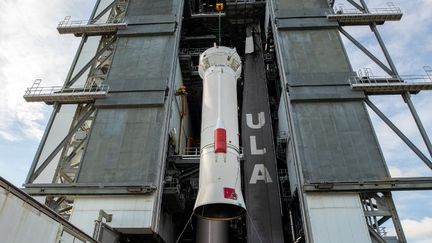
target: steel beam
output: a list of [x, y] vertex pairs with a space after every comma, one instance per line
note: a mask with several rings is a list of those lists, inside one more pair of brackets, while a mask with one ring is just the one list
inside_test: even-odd
[[88, 195], [127, 195], [148, 194], [153, 192], [157, 189], [155, 185], [113, 185], [91, 184], [81, 184], [25, 184], [26, 188], [22, 189], [31, 196], [65, 196]]
[[395, 191], [400, 191], [423, 190], [432, 190], [432, 177], [415, 177], [413, 178], [394, 178], [387, 180], [379, 180], [359, 182], [335, 182], [309, 183], [305, 183], [303, 189], [308, 192], [336, 192], [334, 191], [343, 192], [372, 192]]
[[117, 39], [116, 36], [113, 36], [106, 45], [105, 47], [98, 51], [92, 59], [72, 78], [67, 82], [66, 87], [70, 87], [71, 86], [84, 74], [86, 70], [92, 66], [95, 60], [105, 52], [116, 40]]
[[387, 124], [405, 143], [413, 152], [417, 154], [417, 155], [428, 167], [432, 169], [432, 163], [420, 150], [391, 122], [390, 119], [385, 116], [379, 109], [379, 108], [374, 105], [369, 99], [365, 99], [366, 104]]
[[394, 73], [390, 75], [394, 75], [398, 76], [398, 73], [395, 65], [385, 45], [384, 41], [383, 41], [379, 32], [377, 28], [375, 23], [374, 23], [370, 25], [370, 27], [376, 38], [385, 57], [390, 67], [393, 72]]
[[357, 3], [353, 0], [347, 0], [347, 2], [348, 2], [353, 6], [359, 10], [363, 12], [365, 11], [365, 8], [364, 8]]
[[91, 24], [94, 23], [100, 19], [104, 14], [108, 12], [108, 10], [112, 9], [114, 5], [117, 1], [118, 0], [113, 0], [112, 3], [111, 3], [96, 16], [90, 19], [89, 23], [87, 24]]
[[411, 113], [423, 139], [431, 157], [432, 157], [432, 145], [429, 138], [427, 133], [419, 117], [414, 105], [411, 100], [410, 95], [408, 92], [405, 92], [402, 96], [407, 104], [409, 108]]
[[72, 137], [81, 125], [85, 124], [84, 123], [87, 119], [92, 114], [95, 109], [93, 106], [87, 113], [85, 113], [77, 123], [69, 132], [66, 136], [44, 161], [37, 169], [32, 175], [30, 178], [30, 182], [33, 182], [42, 172], [48, 165], [51, 161], [64, 146], [67, 141]]
[[352, 36], [341, 27], [338, 27], [339, 31], [355, 45], [365, 54], [381, 68], [388, 74], [392, 76], [394, 71], [389, 68], [383, 63], [365, 47]]

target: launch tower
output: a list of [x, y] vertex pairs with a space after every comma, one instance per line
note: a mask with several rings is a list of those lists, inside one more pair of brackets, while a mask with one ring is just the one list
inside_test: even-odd
[[[432, 145], [409, 96], [432, 89], [432, 68], [425, 68], [426, 75], [410, 79], [399, 74], [376, 26], [402, 19], [402, 10], [392, 5], [378, 9], [369, 9], [364, 0], [345, 0], [353, 9], [334, 8], [334, 0], [98, 0], [88, 21], [76, 21], [68, 17], [58, 24], [59, 34], [72, 34], [82, 39], [63, 87], [44, 87], [38, 79], [23, 97], [30, 102], [44, 102], [53, 106], [53, 111], [25, 183], [25, 191], [69, 221], [74, 226], [103, 243], [126, 242], [324, 242], [407, 242], [392, 198], [392, 190], [432, 190], [432, 178], [391, 178], [368, 113], [367, 107], [377, 114], [419, 157], [432, 170]], [[369, 95], [401, 95], [408, 106], [429, 152], [425, 154], [412, 142], [373, 104]], [[361, 50], [387, 74], [383, 77], [374, 77], [368, 70], [357, 73], [352, 69], [342, 41], [341, 34]], [[386, 60], [381, 60], [348, 32], [345, 26], [369, 26], [372, 34], [377, 40]], [[387, 238], [382, 231], [382, 224], [391, 224], [396, 230], [397, 236]], [[219, 185], [215, 187], [208, 185], [225, 176], [233, 186]], [[224, 60], [208, 60], [224, 46]], [[208, 162], [214, 160], [209, 151], [217, 157], [219, 164], [209, 166]], [[221, 114], [215, 106], [229, 110], [229, 117]], [[233, 156], [231, 167], [223, 167], [229, 156]], [[218, 202], [218, 207], [201, 207]], [[217, 129], [227, 130], [224, 137]], [[209, 102], [209, 96], [219, 97]], [[224, 118], [222, 126], [217, 118]]]

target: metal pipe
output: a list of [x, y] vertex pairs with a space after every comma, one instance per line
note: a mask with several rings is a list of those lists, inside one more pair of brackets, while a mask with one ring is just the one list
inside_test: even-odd
[[[180, 117], [179, 134], [177, 146], [177, 151], [178, 155], [181, 155], [183, 150], [182, 148], [183, 126], [184, 121], [184, 117], [186, 114], [186, 103], [185, 96], [187, 95], [186, 88], [185, 86], [182, 86], [177, 89], [176, 94], [178, 96], [180, 96], [180, 109], [179, 113]], [[177, 100], [176, 103], [177, 105]]]
[[209, 220], [199, 217], [197, 217], [197, 231], [196, 242], [203, 243], [228, 243], [228, 222], [226, 221], [215, 221]]
[[293, 243], [296, 240], [295, 235], [296, 237], [293, 221], [292, 211], [293, 210], [289, 209], [289, 214], [290, 226], [292, 238]]

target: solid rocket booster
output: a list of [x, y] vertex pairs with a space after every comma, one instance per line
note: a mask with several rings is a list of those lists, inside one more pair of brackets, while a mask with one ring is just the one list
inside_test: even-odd
[[199, 73], [203, 81], [203, 89], [201, 135], [201, 149], [199, 183], [199, 190], [194, 209], [195, 214], [204, 218], [215, 220], [228, 220], [242, 216], [246, 210], [244, 201], [241, 190], [240, 156], [239, 145], [237, 94], [237, 80], [241, 74], [241, 60], [235, 49], [220, 46], [208, 49], [200, 55], [199, 69]]

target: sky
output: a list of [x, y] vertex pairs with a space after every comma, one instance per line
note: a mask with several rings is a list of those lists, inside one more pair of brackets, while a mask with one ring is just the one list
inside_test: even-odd
[[[58, 34], [56, 28], [59, 21], [70, 14], [74, 20], [87, 19], [94, 4], [95, 0], [0, 0], [1, 13], [0, 18], [0, 103], [0, 175], [18, 186], [23, 184], [49, 117], [53, 107], [37, 103], [26, 103], [22, 97], [26, 88], [31, 86], [35, 79], [41, 78], [46, 86], [63, 84], [80, 40], [74, 36]], [[427, 65], [432, 66], [432, 46], [429, 42], [432, 38], [432, 0], [395, 0], [394, 3], [402, 9], [404, 16], [400, 22], [388, 22], [383, 26], [378, 27], [398, 70], [401, 75], [424, 75], [423, 66]], [[432, 191], [418, 191], [393, 193], [396, 206], [409, 242], [424, 243], [432, 241]], [[371, 118], [385, 158], [393, 177], [432, 176], [432, 172], [377, 116], [370, 112]], [[430, 158], [429, 155], [406, 105], [400, 96], [370, 97], [374, 103]], [[411, 97], [429, 135], [432, 136], [432, 92], [425, 91]], [[354, 46], [349, 41], [343, 39], [354, 70], [370, 68], [375, 75], [383, 75], [382, 71]], [[376, 42], [368, 27], [351, 27], [346, 30], [383, 60]], [[387, 1], [377, 0], [370, 2], [369, 8], [385, 7]], [[336, 6], [345, 1], [337, 0]], [[349, 3], [344, 3], [345, 8], [349, 8]], [[390, 234], [393, 229], [388, 229]]]

